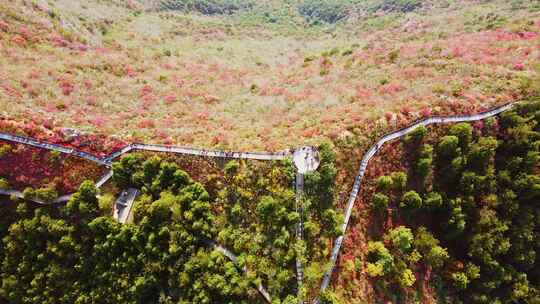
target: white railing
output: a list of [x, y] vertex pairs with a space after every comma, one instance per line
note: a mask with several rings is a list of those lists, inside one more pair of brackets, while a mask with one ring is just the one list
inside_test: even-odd
[[185, 147], [138, 143], [129, 144], [119, 150], [112, 153], [104, 157], [99, 157], [86, 152], [56, 144], [40, 141], [34, 138], [16, 135], [0, 132], [0, 140], [8, 141], [23, 144], [76, 156], [96, 163], [100, 165], [111, 166], [114, 159], [133, 150], [159, 152], [190, 155], [206, 157], [231, 158], [238, 159], [269, 160], [282, 160], [291, 157], [292, 154], [290, 150], [286, 150], [277, 152], [245, 152], [201, 149]]

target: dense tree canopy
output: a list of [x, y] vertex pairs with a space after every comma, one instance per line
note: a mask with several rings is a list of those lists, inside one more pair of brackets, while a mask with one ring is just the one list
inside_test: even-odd
[[[113, 198], [110, 194], [101, 195], [91, 182], [84, 182], [64, 207], [30, 208], [21, 201], [6, 200], [10, 204], [2, 207], [2, 214], [18, 213], [0, 222], [2, 237], [2, 264], [0, 296], [14, 303], [256, 303], [263, 300], [254, 287], [260, 284], [266, 287], [275, 303], [295, 303], [298, 289], [304, 297], [315, 296], [307, 292], [321, 280], [331, 239], [341, 234], [341, 216], [334, 208], [336, 169], [334, 165], [335, 157], [329, 145], [322, 145], [321, 150], [322, 164], [318, 171], [305, 176], [306, 192], [297, 198], [293, 187], [296, 171], [291, 161], [269, 163], [233, 161], [224, 164], [223, 175], [211, 173], [203, 177], [205, 186], [192, 178], [175, 163], [142, 154], [129, 154], [113, 164], [113, 182], [117, 189], [135, 188], [139, 190], [134, 209], [132, 223], [121, 225], [109, 216]], [[49, 201], [56, 196], [50, 189], [27, 189], [24, 196]], [[296, 286], [296, 260], [305, 265], [305, 286]], [[235, 264], [221, 252], [214, 250], [210, 244], [220, 244], [237, 255]], [[302, 217], [304, 224], [304, 240], [297, 240], [295, 228]], [[328, 303], [335, 302], [330, 293]]]
[[139, 186], [143, 192], [137, 202], [134, 223], [121, 225], [108, 216], [100, 216], [96, 189], [90, 181], [83, 183], [64, 208], [59, 209], [37, 209], [33, 213], [23, 208], [19, 219], [10, 224], [9, 231], [2, 224], [3, 245], [0, 295], [12, 303], [246, 303], [259, 301], [252, 287], [253, 282], [242, 274], [242, 270], [225, 256], [207, 246], [209, 240], [216, 237], [209, 195], [201, 184], [193, 182], [186, 173], [173, 165], [155, 158], [142, 162], [134, 156], [128, 156], [114, 166], [114, 178], [120, 186]]
[[[452, 126], [447, 135], [429, 140], [424, 131], [416, 132], [404, 140], [404, 146], [409, 156], [410, 167], [407, 186], [399, 191], [391, 187], [394, 179], [389, 175], [377, 179], [377, 190], [372, 199], [372, 211], [381, 216], [381, 209], [395, 208], [394, 220], [406, 224], [388, 231], [385, 235], [373, 237], [384, 239], [385, 243], [374, 240], [368, 246], [368, 261], [365, 265], [366, 271], [386, 293], [386, 297], [398, 302], [410, 301], [409, 287], [413, 287], [422, 275], [436, 276], [431, 282], [438, 292], [431, 296], [438, 302], [447, 303], [449, 295], [453, 303], [540, 303], [540, 277], [538, 257], [540, 230], [540, 206], [537, 202], [540, 197], [540, 101], [520, 104], [516, 109], [502, 114], [499, 118], [474, 127], [469, 124], [463, 123]], [[381, 267], [392, 264], [383, 261], [393, 261], [393, 267]], [[427, 292], [423, 297], [431, 297]]]

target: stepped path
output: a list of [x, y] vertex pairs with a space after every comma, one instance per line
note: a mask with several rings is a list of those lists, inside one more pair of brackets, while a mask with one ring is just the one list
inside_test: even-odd
[[[361, 187], [364, 175], [370, 160], [385, 143], [404, 136], [421, 126], [427, 126], [433, 124], [453, 123], [462, 122], [468, 122], [482, 120], [499, 114], [512, 108], [515, 103], [509, 103], [489, 110], [484, 112], [472, 115], [440, 117], [432, 117], [424, 119], [406, 127], [388, 134], [379, 139], [364, 155], [361, 161], [359, 170], [354, 182], [352, 190], [349, 197], [348, 204], [345, 210], [344, 220], [341, 227], [343, 234], [336, 239], [333, 246], [330, 261], [330, 268], [324, 275], [320, 290], [321, 293], [328, 287], [341, 247], [353, 208]], [[314, 303], [319, 304], [319, 299], [315, 299]]]

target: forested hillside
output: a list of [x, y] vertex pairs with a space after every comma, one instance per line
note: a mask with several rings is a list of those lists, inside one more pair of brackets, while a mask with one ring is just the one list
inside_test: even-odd
[[[13, 0], [0, 3], [0, 303], [171, 303], [254, 303], [289, 304], [319, 300], [319, 304], [410, 303], [540, 303], [539, 241], [540, 229], [540, 6], [539, 1], [427, 0]], [[136, 193], [130, 215], [121, 222], [116, 211], [127, 190]], [[303, 173], [295, 162], [303, 147], [316, 151], [309, 160], [314, 172]], [[438, 121], [405, 134], [411, 124], [436, 116]], [[463, 117], [471, 123], [447, 123], [451, 117]], [[385, 134], [397, 135], [379, 145]], [[329, 286], [323, 284], [326, 272]]]
[[[295, 172], [291, 162], [255, 164], [233, 161], [226, 164], [223, 170], [204, 168], [205, 175], [197, 177], [206, 185], [195, 181], [175, 163], [139, 154], [126, 156], [113, 165], [113, 184], [119, 189], [134, 187], [142, 192], [136, 203], [133, 223], [121, 225], [110, 216], [112, 204], [110, 195], [102, 195], [97, 199], [98, 192], [91, 182], [85, 181], [65, 206], [37, 207], [21, 200], [3, 198], [0, 230], [3, 241], [0, 296], [14, 303], [264, 303], [256, 288], [260, 284], [264, 285], [276, 303], [296, 303], [296, 283], [294, 262], [299, 255], [306, 265], [306, 286], [302, 287], [305, 296], [312, 296], [321, 276], [329, 239], [341, 233], [338, 227], [340, 217], [333, 209], [335, 170], [332, 151], [323, 149], [324, 164], [320, 172], [305, 177], [310, 190], [305, 195], [306, 238], [302, 241], [294, 239], [294, 228], [299, 216], [294, 206], [294, 191], [290, 188]], [[232, 262], [211, 244], [223, 245], [238, 254], [238, 265]]]
[[346, 281], [352, 277], [363, 278], [371, 283], [370, 297], [403, 303], [410, 303], [416, 300], [433, 303], [537, 303], [540, 299], [540, 277], [537, 253], [539, 249], [540, 225], [540, 207], [537, 202], [540, 194], [539, 148], [540, 130], [540, 101], [520, 104], [514, 111], [504, 113], [498, 118], [472, 124], [462, 123], [447, 127], [419, 128], [401, 142], [387, 148], [403, 161], [392, 165], [394, 172], [380, 171], [372, 176], [369, 189], [364, 193], [364, 212], [369, 222], [364, 227], [367, 239], [365, 244], [350, 242], [343, 263], [345, 269], [339, 274], [348, 290], [343, 293], [353, 297], [364, 296]]

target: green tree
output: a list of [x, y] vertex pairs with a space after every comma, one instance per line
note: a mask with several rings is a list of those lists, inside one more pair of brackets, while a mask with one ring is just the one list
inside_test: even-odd
[[462, 151], [466, 151], [468, 148], [470, 143], [471, 143], [473, 136], [473, 130], [472, 126], [468, 123], [459, 123], [451, 127], [450, 132], [451, 135], [456, 136], [459, 140], [459, 144], [462, 150]]
[[[165, 183], [166, 190], [159, 193], [155, 199], [145, 189], [135, 205], [135, 223], [121, 225], [109, 216], [100, 216], [96, 188], [89, 180], [83, 183], [60, 213], [53, 208], [38, 208], [32, 216], [26, 207], [20, 209], [20, 218], [14, 221], [3, 241], [0, 268], [0, 297], [4, 297], [11, 303], [242, 303], [253, 302], [251, 287], [255, 283], [253, 277], [244, 277], [241, 265], [236, 265], [221, 253], [208, 247], [208, 240], [216, 238], [215, 220], [212, 213], [209, 195], [201, 184], [195, 183], [186, 184], [190, 179], [174, 179], [177, 169], [172, 173], [173, 179]], [[150, 167], [135, 165], [132, 180], [119, 179], [133, 187], [134, 179], [144, 180], [144, 170]], [[162, 165], [160, 160], [159, 171], [147, 175], [147, 182], [162, 182]], [[171, 166], [163, 166], [167, 172]]]
[[387, 208], [389, 204], [389, 197], [382, 193], [377, 192], [373, 197], [373, 203], [372, 208], [377, 211], [383, 210]]
[[399, 282], [402, 287], [409, 287], [413, 286], [416, 281], [416, 278], [413, 272], [409, 269], [405, 269], [399, 276]]
[[393, 181], [391, 177], [389, 176], [382, 176], [377, 179], [378, 190], [379, 188], [381, 191], [385, 191], [390, 190], [393, 184]]
[[433, 160], [433, 148], [430, 144], [425, 144], [422, 148], [419, 154], [419, 157], [414, 165], [415, 174], [424, 182], [429, 175], [430, 177]]
[[407, 184], [408, 179], [407, 178], [407, 174], [404, 172], [392, 172], [391, 174], [392, 184], [393, 188], [397, 190], [404, 190]]
[[399, 250], [403, 253], [407, 253], [412, 247], [414, 237], [412, 232], [409, 228], [402, 226], [393, 229], [388, 232], [387, 237], [393, 245], [393, 246]]
[[458, 198], [459, 199], [454, 199], [450, 201], [449, 209], [449, 216], [447, 224], [448, 228], [447, 232], [447, 236], [451, 238], [457, 237], [463, 233], [466, 227], [467, 220], [467, 216], [464, 212], [462, 202], [462, 200]]
[[490, 137], [481, 137], [478, 142], [472, 145], [471, 150], [469, 154], [469, 161], [470, 165], [476, 172], [481, 173], [486, 172], [490, 160], [494, 157], [498, 144], [497, 139]]
[[420, 145], [424, 139], [427, 134], [428, 130], [425, 126], [421, 125], [405, 136], [405, 142], [409, 145], [413, 147], [416, 147]]
[[445, 159], [452, 159], [461, 154], [461, 149], [459, 146], [459, 141], [458, 137], [451, 135], [447, 135], [449, 136], [444, 136], [441, 138], [437, 147], [437, 152], [439, 156]]
[[140, 167], [141, 163], [141, 159], [135, 154], [129, 154], [121, 158], [119, 162], [115, 162], [112, 166], [113, 172], [113, 180], [121, 189], [125, 189], [135, 185], [134, 184], [132, 179], [133, 177]]
[[327, 289], [320, 294], [320, 298], [321, 304], [340, 304], [342, 303], [339, 299], [337, 295], [333, 292]]
[[442, 207], [443, 205], [443, 199], [440, 193], [436, 192], [430, 192], [428, 193], [427, 193], [423, 201], [425, 206], [432, 209], [437, 209]]
[[89, 181], [85, 181], [80, 185], [78, 192], [74, 193], [68, 202], [65, 208], [65, 212], [69, 217], [76, 218], [82, 221], [88, 221], [96, 217], [99, 213], [99, 202], [97, 198], [97, 190], [93, 182]]
[[348, 0], [338, 0], [334, 1], [324, 0], [302, 0], [298, 5], [298, 10], [299, 14], [313, 24], [326, 23], [335, 23], [347, 17], [347, 13], [352, 7], [352, 3]]
[[7, 180], [8, 179], [2, 178], [0, 178], [0, 190], [7, 190], [9, 188], [9, 184]]
[[438, 240], [424, 227], [420, 227], [416, 232], [414, 242], [414, 247], [421, 253], [425, 260], [425, 262], [435, 268], [441, 268], [443, 265], [450, 257], [446, 248], [441, 247]]
[[368, 261], [366, 265], [366, 271], [369, 276], [373, 277], [382, 276], [387, 274], [391, 272], [394, 268], [394, 258], [388, 249], [384, 245], [382, 242], [373, 242], [369, 241], [368, 244], [368, 248], [367, 253], [368, 257]]
[[403, 196], [401, 201], [399, 205], [402, 208], [407, 208], [411, 210], [417, 209], [421, 207], [422, 207], [422, 199], [420, 195], [415, 191], [411, 190], [411, 191], [406, 192]]

